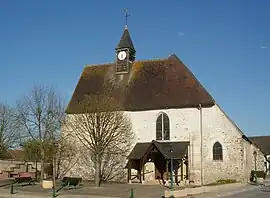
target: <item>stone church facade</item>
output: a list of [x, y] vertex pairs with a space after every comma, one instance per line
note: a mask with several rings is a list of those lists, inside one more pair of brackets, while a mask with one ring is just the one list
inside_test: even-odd
[[[135, 177], [138, 182], [148, 182], [156, 180], [168, 181], [173, 170], [173, 179], [177, 182], [192, 182], [196, 184], [206, 184], [214, 182], [220, 179], [234, 179], [242, 181], [248, 181], [251, 171], [255, 168], [255, 161], [257, 170], [264, 170], [264, 155], [260, 148], [251, 142], [245, 135], [227, 115], [181, 60], [175, 54], [164, 59], [140, 61], [135, 60], [136, 51], [126, 26], [124, 32], [116, 49], [116, 60], [112, 63], [85, 67], [68, 106], [66, 111], [70, 115], [84, 112], [80, 103], [84, 96], [97, 93], [108, 79], [112, 80], [118, 87], [113, 94], [117, 101], [124, 107], [124, 111], [130, 118], [135, 136], [135, 144], [127, 159], [127, 180], [132, 183]], [[253, 152], [258, 153], [255, 160]]]
[[[201, 108], [168, 109], [137, 112], [128, 112], [131, 118], [133, 126], [137, 136], [138, 143], [142, 142], [151, 142], [157, 135], [156, 124], [158, 117], [162, 114], [166, 114], [170, 121], [170, 130], [169, 128], [170, 137], [168, 142], [189, 142], [188, 157], [190, 158], [188, 166], [189, 171], [186, 173], [184, 170], [184, 179], [187, 173], [188, 175], [187, 180], [192, 181], [197, 184], [201, 184], [201, 180], [205, 184], [215, 182], [221, 179], [234, 179], [242, 181], [248, 181], [251, 170], [255, 170], [255, 162], [253, 152], [257, 151], [257, 170], [264, 170], [264, 155], [258, 147], [251, 143], [247, 137], [243, 133], [216, 103], [213, 107]], [[154, 166], [150, 163], [146, 163], [146, 172], [153, 171], [151, 176], [146, 177], [148, 180], [152, 180], [156, 179]], [[181, 180], [181, 173], [179, 170], [179, 180]], [[201, 144], [202, 146], [202, 162], [201, 159]], [[221, 152], [217, 151], [220, 146], [221, 148]]]
[[270, 136], [253, 136], [248, 138], [250, 139], [250, 140], [261, 149], [265, 156], [265, 161], [264, 159], [265, 167], [265, 173], [266, 171], [267, 175], [270, 175]]

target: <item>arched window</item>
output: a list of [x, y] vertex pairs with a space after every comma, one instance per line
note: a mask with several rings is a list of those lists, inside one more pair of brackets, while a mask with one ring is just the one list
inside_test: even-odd
[[223, 156], [222, 145], [218, 142], [216, 142], [213, 147], [213, 160], [223, 160]]
[[170, 127], [169, 118], [166, 113], [161, 113], [158, 117], [156, 121], [156, 140], [170, 140]]

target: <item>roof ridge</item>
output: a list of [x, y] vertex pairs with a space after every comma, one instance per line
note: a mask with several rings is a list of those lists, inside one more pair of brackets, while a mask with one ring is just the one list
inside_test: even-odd
[[270, 137], [270, 135], [261, 135], [259, 136], [250, 136], [247, 138], [253, 138], [266, 137]]
[[138, 60], [134, 61], [134, 63], [139, 62], [150, 62], [161, 61], [168, 60], [168, 58], [159, 58], [155, 59], [143, 60]]
[[107, 62], [109, 63], [95, 64], [91, 64], [87, 65], [89, 64], [84, 65], [84, 68], [91, 67], [102, 66], [114, 64], [114, 62]]
[[[134, 63], [143, 62], [152, 62], [161, 61], [168, 60], [168, 58], [159, 58], [157, 59], [142, 60], [135, 60]], [[109, 63], [95, 64], [88, 64], [90, 65], [86, 64], [84, 67], [84, 68], [91, 67], [99, 66], [103, 66], [115, 64], [115, 62], [107, 62]]]

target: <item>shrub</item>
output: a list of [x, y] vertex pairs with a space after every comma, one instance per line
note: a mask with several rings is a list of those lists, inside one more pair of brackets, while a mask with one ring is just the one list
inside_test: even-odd
[[237, 180], [233, 179], [219, 179], [221, 180], [217, 180], [217, 181], [213, 183], [207, 184], [207, 186], [220, 185], [224, 184], [237, 183]]

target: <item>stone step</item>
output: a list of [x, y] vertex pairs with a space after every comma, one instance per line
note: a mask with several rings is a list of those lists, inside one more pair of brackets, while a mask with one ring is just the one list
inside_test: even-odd
[[142, 181], [143, 184], [150, 185], [159, 185], [161, 181], [162, 182], [163, 181], [155, 180], [151, 180], [149, 181]]

